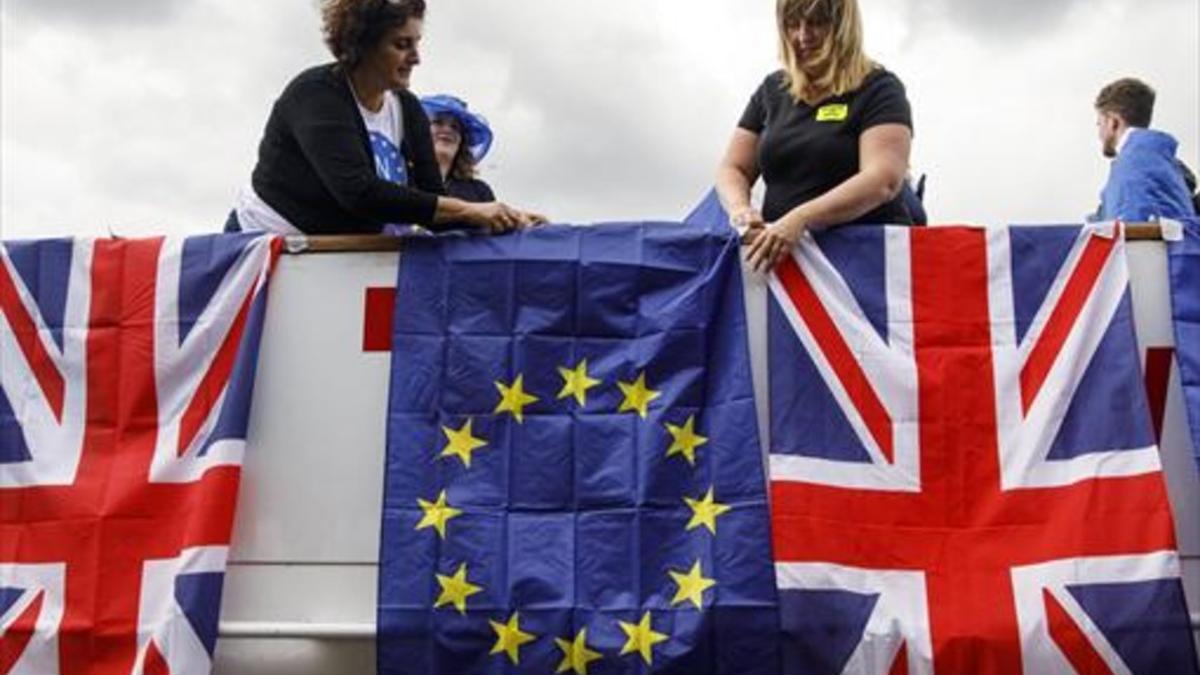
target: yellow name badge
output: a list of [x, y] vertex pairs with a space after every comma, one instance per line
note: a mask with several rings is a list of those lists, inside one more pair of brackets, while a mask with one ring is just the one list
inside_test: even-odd
[[848, 116], [848, 104], [830, 104], [821, 107], [817, 110], [816, 117], [816, 122], [838, 122], [845, 121]]

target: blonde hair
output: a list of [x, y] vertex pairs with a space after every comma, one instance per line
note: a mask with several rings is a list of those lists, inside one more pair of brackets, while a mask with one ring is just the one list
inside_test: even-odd
[[[862, 26], [857, 0], [777, 0], [777, 24], [779, 36], [780, 56], [784, 71], [784, 85], [795, 101], [813, 104], [826, 97], [841, 95], [858, 89], [867, 77], [877, 66], [863, 51]], [[801, 62], [788, 36], [787, 24], [815, 18], [830, 21], [830, 29], [823, 43], [814, 55], [805, 62]]]

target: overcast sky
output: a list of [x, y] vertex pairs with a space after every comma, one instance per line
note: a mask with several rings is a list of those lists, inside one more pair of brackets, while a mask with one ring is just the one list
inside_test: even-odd
[[[0, 0], [0, 235], [6, 238], [106, 234], [197, 233], [220, 228], [238, 186], [247, 181], [270, 106], [292, 75], [326, 59], [315, 0]], [[455, 92], [490, 117], [498, 139], [482, 170], [501, 198], [564, 222], [680, 218], [705, 191], [727, 140], [751, 92], [776, 63], [772, 0], [448, 0], [430, 2], [421, 64], [412, 81], [417, 93]], [[1159, 90], [1155, 124], [1179, 138], [1181, 158], [1196, 167], [1200, 149], [1200, 0], [862, 0], [867, 51], [905, 81], [915, 114], [914, 172], [930, 174], [927, 203], [934, 222], [1075, 222], [1094, 206], [1108, 166], [1098, 153], [1091, 103], [1100, 86], [1122, 75], [1142, 76]]]

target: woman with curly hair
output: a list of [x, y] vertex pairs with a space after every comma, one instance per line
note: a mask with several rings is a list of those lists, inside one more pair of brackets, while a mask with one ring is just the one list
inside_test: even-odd
[[[750, 263], [757, 269], [770, 269], [794, 248], [806, 230], [820, 230], [848, 223], [912, 223], [900, 194], [908, 167], [912, 135], [911, 109], [902, 84], [896, 76], [868, 58], [862, 49], [862, 30], [857, 0], [777, 0], [776, 14], [782, 69], [769, 75], [752, 96], [719, 167], [716, 181], [717, 191], [735, 226], [748, 230]], [[766, 188], [761, 212], [751, 206], [751, 187], [761, 174]]]
[[412, 70], [421, 62], [419, 52], [425, 8], [425, 0], [322, 0], [324, 40], [337, 61], [306, 70], [293, 79], [273, 106], [259, 149], [259, 157], [249, 185], [241, 193], [226, 229], [265, 230], [286, 233], [340, 234], [381, 232], [387, 224], [421, 224], [438, 230], [440, 225], [464, 223], [500, 233], [542, 221], [542, 217], [496, 202], [472, 203], [446, 195], [433, 150], [429, 122], [417, 97], [408, 90]]

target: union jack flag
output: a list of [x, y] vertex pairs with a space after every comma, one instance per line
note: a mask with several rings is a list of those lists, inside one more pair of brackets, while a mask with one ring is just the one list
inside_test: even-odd
[[173, 239], [10, 242], [0, 245], [0, 674], [108, 673], [160, 675], [209, 672], [214, 651], [221, 589], [232, 524], [269, 276], [281, 249], [281, 240], [251, 235]]
[[1121, 226], [1109, 224], [1080, 228], [856, 228], [807, 238], [772, 276], [769, 316], [770, 434], [773, 534], [784, 631], [784, 664], [788, 672], [915, 673], [1196, 673], [1172, 520], [1152, 426], [1140, 382]]

